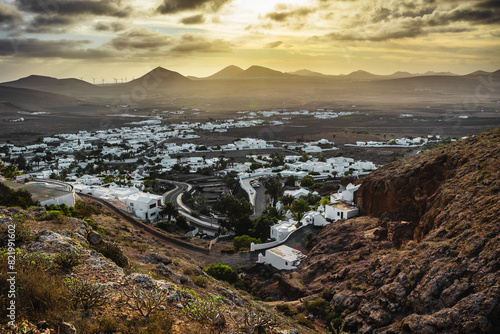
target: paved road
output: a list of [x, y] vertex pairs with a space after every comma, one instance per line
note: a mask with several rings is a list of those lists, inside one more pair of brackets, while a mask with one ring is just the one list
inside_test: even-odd
[[190, 221], [193, 226], [197, 227], [201, 231], [211, 234], [216, 234], [219, 230], [219, 226], [217, 220], [213, 218], [204, 216], [197, 218], [190, 216], [191, 210], [183, 203], [182, 198], [182, 194], [186, 191], [190, 191], [193, 187], [189, 184], [184, 182], [174, 181], [168, 180], [158, 179], [159, 181], [172, 183], [177, 187], [163, 194], [164, 202], [171, 202], [177, 205], [180, 211], [185, 218]]

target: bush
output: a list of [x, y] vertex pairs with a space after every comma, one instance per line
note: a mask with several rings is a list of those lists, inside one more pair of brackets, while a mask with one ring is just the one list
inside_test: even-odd
[[49, 211], [48, 211], [43, 215], [39, 218], [42, 221], [52, 221], [58, 223], [63, 223], [65, 218], [64, 214], [59, 211], [51, 210]]
[[310, 313], [316, 316], [318, 316], [322, 318], [325, 318], [328, 313], [329, 313], [331, 309], [329, 304], [324, 298], [320, 297], [318, 297], [311, 301], [306, 304], [306, 310]]
[[236, 282], [236, 281], [238, 277], [236, 272], [230, 267], [226, 265], [218, 264], [212, 264], [207, 268], [203, 270], [205, 272], [214, 278], [226, 281], [230, 283]]
[[86, 218], [87, 219], [83, 219], [93, 230], [99, 233], [104, 233], [105, 231], [106, 230], [102, 227], [98, 226], [97, 222], [93, 221], [92, 219]]
[[69, 278], [64, 281], [69, 291], [68, 299], [72, 302], [74, 307], [83, 309], [84, 312], [87, 313], [92, 309], [103, 305], [107, 302], [108, 296], [106, 293], [106, 286], [86, 280], [71, 279]]
[[238, 236], [234, 238], [233, 245], [234, 243], [234, 248], [240, 251], [242, 251], [249, 250], [252, 242], [255, 244], [260, 244], [261, 240], [257, 238], [253, 238], [248, 236], [249, 235], [241, 235], [243, 236]]
[[80, 261], [80, 254], [67, 251], [63, 252], [61, 252], [56, 254], [53, 260], [54, 264], [63, 269], [70, 269], [78, 265]]
[[295, 315], [296, 314], [291, 308], [289, 304], [285, 303], [277, 305], [276, 304], [276, 309], [280, 312], [287, 316], [291, 317]]
[[192, 279], [193, 283], [200, 287], [206, 288], [208, 284], [208, 279], [205, 277], [201, 275], [197, 276]]
[[107, 258], [114, 262], [119, 266], [123, 268], [129, 266], [129, 261], [128, 259], [118, 245], [110, 242], [102, 241], [100, 243], [94, 246], [94, 249], [100, 253]]
[[182, 314], [191, 320], [197, 321], [201, 323], [212, 325], [216, 324], [224, 317], [223, 312], [221, 307], [222, 301], [220, 296], [209, 295], [205, 300], [198, 298], [188, 303], [182, 310]]
[[176, 217], [176, 225], [180, 228], [184, 230], [191, 230], [191, 227], [187, 221], [185, 217], [181, 216], [177, 216], [179, 217]]
[[299, 314], [295, 316], [295, 319], [298, 324], [308, 327], [312, 329], [314, 329], [314, 327], [311, 321], [305, 317], [301, 314]]

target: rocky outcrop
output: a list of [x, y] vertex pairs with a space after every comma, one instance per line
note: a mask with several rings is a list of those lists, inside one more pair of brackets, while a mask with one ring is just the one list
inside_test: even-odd
[[313, 241], [314, 246], [297, 271], [310, 293], [316, 293], [327, 287], [332, 289], [331, 306], [345, 318], [345, 329], [360, 333], [497, 333], [500, 327], [500, 217], [497, 212], [500, 207], [500, 128], [420, 154], [413, 158], [399, 161], [367, 177], [361, 186], [357, 201], [364, 213], [380, 217], [360, 217], [326, 226]]

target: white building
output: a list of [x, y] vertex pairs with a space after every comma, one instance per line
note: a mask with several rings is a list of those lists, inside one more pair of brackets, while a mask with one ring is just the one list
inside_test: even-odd
[[276, 240], [277, 241], [281, 241], [285, 240], [288, 236], [290, 234], [296, 230], [298, 228], [295, 226], [297, 223], [297, 221], [291, 219], [287, 221], [278, 222], [280, 223], [271, 226], [270, 229], [270, 236], [271, 238]]
[[325, 218], [330, 219], [335, 221], [341, 219], [348, 219], [356, 216], [359, 214], [359, 210], [356, 206], [350, 205], [342, 202], [339, 202], [326, 205]]
[[280, 246], [266, 250], [264, 256], [259, 253], [258, 258], [258, 263], [266, 263], [271, 265], [277, 269], [282, 270], [291, 270], [296, 269], [302, 259], [306, 256], [299, 251], [285, 245]]
[[141, 192], [136, 193], [119, 199], [123, 202], [128, 206], [129, 211], [139, 218], [144, 220], [148, 220], [152, 221], [158, 219], [158, 215], [161, 207], [163, 204], [163, 197], [159, 195]]
[[354, 192], [355, 192], [359, 189], [360, 185], [356, 186], [350, 183], [351, 184], [348, 184], [346, 188], [341, 190], [336, 194], [331, 195], [331, 202], [342, 201], [346, 202], [353, 203], [354, 199]]
[[328, 224], [328, 223], [324, 216], [319, 212], [313, 211], [309, 211], [309, 212], [305, 214], [301, 221], [304, 225], [324, 226]]

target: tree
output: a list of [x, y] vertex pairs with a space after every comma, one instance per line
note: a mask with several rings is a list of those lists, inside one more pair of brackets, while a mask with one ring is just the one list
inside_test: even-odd
[[326, 205], [327, 205], [331, 202], [329, 197], [326, 197], [322, 198], [320, 203], [323, 207], [324, 211], [326, 211]]
[[291, 210], [293, 214], [295, 219], [299, 222], [301, 221], [304, 216], [306, 212], [310, 211], [311, 209], [307, 201], [301, 198], [296, 201], [292, 204], [292, 206]]
[[249, 250], [252, 242], [255, 244], [259, 244], [261, 243], [261, 239], [257, 238], [253, 238], [247, 235], [243, 235], [241, 236], [237, 236], [235, 237], [233, 242], [234, 246], [234, 248], [240, 251]]
[[162, 206], [160, 210], [160, 214], [163, 218], [163, 216], [167, 216], [168, 222], [170, 222], [172, 217], [177, 217], [179, 213], [178, 214], [178, 210], [175, 204], [171, 202], [165, 202], [163, 206]]
[[296, 180], [294, 176], [293, 175], [289, 175], [285, 180], [285, 186], [291, 186], [291, 187], [295, 186], [295, 180]]
[[272, 205], [275, 206], [278, 199], [282, 196], [284, 191], [283, 190], [280, 179], [277, 177], [272, 177], [274, 178], [267, 179], [264, 183], [265, 190], [265, 194], [269, 195], [271, 197], [272, 201]]
[[303, 187], [311, 188], [312, 187], [315, 185], [315, 181], [314, 180], [310, 175], [307, 175], [303, 177], [300, 182], [300, 185]]
[[254, 221], [253, 227], [254, 235], [260, 239], [261, 240], [267, 240], [270, 236], [270, 227], [275, 224], [279, 221], [278, 219], [272, 216], [267, 214], [264, 214]]
[[232, 230], [238, 235], [246, 234], [251, 226], [250, 216], [253, 212], [253, 208], [251, 204], [244, 199], [239, 199], [229, 194], [226, 194], [218, 198], [218, 199], [214, 204], [213, 208], [221, 213], [227, 217], [227, 220], [221, 221], [221, 226], [230, 230]]
[[286, 206], [293, 205], [291, 204], [295, 201], [295, 197], [292, 195], [285, 195], [280, 198], [282, 199], [280, 199], [283, 205]]

